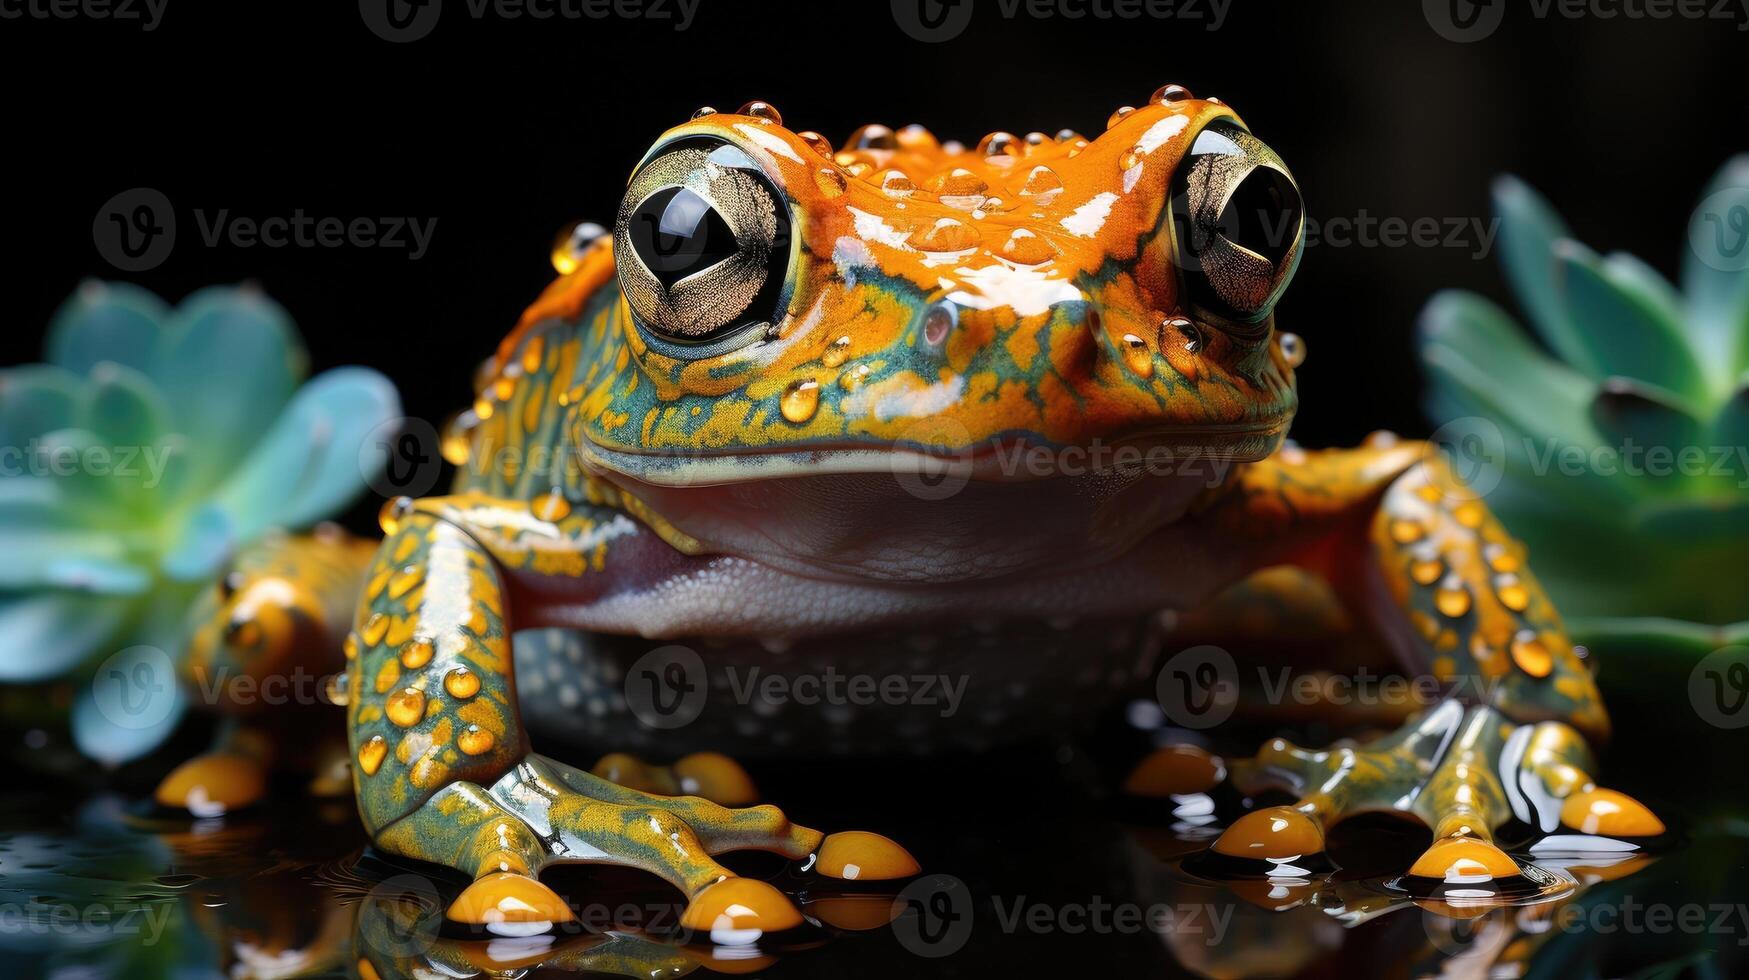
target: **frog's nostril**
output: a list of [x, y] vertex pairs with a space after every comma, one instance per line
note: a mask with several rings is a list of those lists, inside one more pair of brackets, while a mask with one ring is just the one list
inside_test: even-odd
[[1270, 167], [1259, 166], [1251, 170], [1234, 190], [1220, 218], [1220, 229], [1230, 241], [1266, 259], [1273, 266], [1279, 269], [1297, 241], [1302, 211], [1300, 194], [1292, 181], [1280, 171]]

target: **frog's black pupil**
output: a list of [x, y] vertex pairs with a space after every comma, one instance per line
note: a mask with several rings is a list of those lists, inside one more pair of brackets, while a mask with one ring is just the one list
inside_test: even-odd
[[682, 186], [662, 189], [649, 196], [632, 213], [627, 228], [631, 244], [647, 268], [667, 288], [736, 254], [738, 248], [735, 236], [723, 218], [705, 199]]
[[1297, 240], [1302, 207], [1300, 195], [1291, 181], [1279, 171], [1266, 167], [1257, 167], [1250, 172], [1233, 192], [1219, 222], [1220, 229], [1229, 240], [1265, 258], [1273, 265], [1279, 267]]

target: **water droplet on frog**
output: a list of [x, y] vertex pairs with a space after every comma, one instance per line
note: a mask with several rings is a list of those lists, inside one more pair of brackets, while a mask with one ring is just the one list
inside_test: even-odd
[[342, 707], [348, 706], [350, 702], [348, 673], [342, 672], [330, 676], [325, 685], [325, 695], [330, 704]]
[[471, 454], [471, 434], [480, 421], [477, 415], [470, 410], [465, 410], [452, 416], [445, 424], [443, 436], [440, 443], [440, 452], [444, 459], [452, 465], [459, 466], [465, 465], [469, 461]]
[[945, 343], [955, 324], [957, 317], [955, 310], [950, 304], [938, 304], [929, 310], [924, 319], [922, 334], [924, 341], [929, 345], [938, 347]]
[[896, 169], [891, 169], [884, 172], [878, 181], [884, 193], [890, 197], [902, 199], [910, 197], [917, 189], [914, 183], [906, 173]]
[[1195, 98], [1186, 87], [1176, 84], [1166, 84], [1156, 90], [1150, 98], [1150, 102], [1154, 104], [1164, 104], [1185, 101]]
[[1122, 339], [1126, 363], [1133, 372], [1144, 378], [1151, 377], [1153, 373], [1153, 353], [1149, 348], [1147, 343], [1142, 337], [1132, 334], [1125, 334]]
[[830, 160], [834, 154], [834, 149], [830, 141], [820, 133], [813, 131], [803, 131], [796, 136], [817, 153]]
[[1037, 204], [1048, 204], [1060, 194], [1064, 185], [1059, 175], [1049, 167], [1039, 165], [1030, 171], [1025, 182], [1019, 192], [1023, 196], [1033, 198]]
[[1019, 140], [1013, 134], [1003, 131], [995, 131], [984, 136], [977, 145], [977, 153], [995, 165], [1008, 165], [1021, 152]]
[[863, 125], [853, 132], [845, 145], [845, 149], [894, 150], [900, 148], [897, 134], [887, 126], [876, 123]]
[[1537, 678], [1546, 677], [1552, 671], [1553, 657], [1548, 647], [1533, 630], [1525, 629], [1517, 633], [1511, 645], [1511, 654], [1514, 661], [1526, 674]]
[[783, 120], [779, 111], [776, 107], [764, 101], [754, 100], [743, 105], [739, 110], [739, 114], [753, 117], [766, 124], [783, 125]]
[[1495, 581], [1496, 595], [1501, 604], [1515, 612], [1523, 612], [1528, 608], [1530, 597], [1528, 590], [1517, 576], [1512, 574], [1504, 574], [1497, 577]]
[[926, 184], [926, 188], [937, 196], [943, 205], [969, 211], [981, 207], [987, 197], [988, 185], [979, 175], [965, 168], [954, 168], [948, 172], [934, 177]]
[[564, 228], [555, 236], [549, 256], [553, 268], [561, 275], [569, 275], [579, 267], [586, 252], [607, 234], [606, 229], [597, 223], [586, 221], [578, 221]]
[[1298, 335], [1290, 332], [1282, 332], [1277, 339], [1284, 358], [1292, 368], [1297, 368], [1303, 364], [1306, 358], [1307, 350], [1302, 338]]
[[1051, 138], [1044, 133], [1039, 131], [1029, 131], [1023, 138], [1025, 143], [1029, 146], [1039, 146], [1049, 141]]
[[1469, 612], [1472, 604], [1471, 596], [1460, 580], [1454, 576], [1448, 578], [1435, 595], [1435, 606], [1441, 613], [1449, 618], [1460, 618]]
[[843, 194], [847, 187], [846, 175], [836, 168], [822, 168], [816, 172], [815, 179], [816, 184], [823, 195], [829, 199], [835, 198]]
[[933, 134], [926, 128], [920, 124], [912, 123], [902, 128], [896, 135], [896, 142], [900, 148], [916, 151], [924, 151], [936, 148], [938, 144]]
[[820, 397], [819, 383], [811, 379], [804, 379], [792, 383], [783, 394], [780, 400], [780, 408], [783, 415], [790, 422], [799, 424], [807, 422], [817, 413]]
[[1022, 228], [1014, 230], [1001, 246], [999, 252], [1003, 258], [1021, 265], [1037, 265], [1056, 257], [1058, 250], [1050, 241], [1030, 230]]
[[822, 364], [829, 368], [835, 368], [843, 364], [848, 358], [852, 342], [850, 337], [846, 335], [838, 338], [829, 345], [822, 357]]
[[955, 218], [940, 218], [926, 228], [920, 229], [909, 236], [909, 243], [922, 251], [935, 252], [959, 251], [976, 247], [981, 239], [980, 233], [972, 226]]
[[1077, 131], [1070, 128], [1063, 128], [1056, 133], [1054, 139], [1060, 143], [1065, 143], [1084, 139]]
[[1108, 118], [1107, 125], [1108, 130], [1114, 127], [1131, 114], [1135, 112], [1135, 107], [1124, 105], [1116, 109]]
[[694, 120], [702, 118], [716, 114], [718, 110], [713, 107], [707, 105], [700, 107], [693, 112], [690, 118]]
[[1140, 146], [1129, 148], [1120, 158], [1120, 169], [1127, 171], [1137, 166], [1145, 161], [1146, 155], [1144, 151]]
[[1191, 320], [1183, 317], [1172, 317], [1165, 320], [1162, 325], [1162, 346], [1166, 345], [1164, 334], [1168, 331], [1177, 333], [1183, 341], [1184, 349], [1190, 353], [1199, 353], [1204, 346], [1204, 338], [1200, 327]]

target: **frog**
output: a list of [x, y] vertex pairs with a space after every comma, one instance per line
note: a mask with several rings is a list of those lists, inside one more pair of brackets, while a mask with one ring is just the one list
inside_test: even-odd
[[535, 751], [519, 698], [512, 634], [562, 629], [652, 643], [780, 639], [826, 652], [876, 631], [969, 620], [1040, 624], [1199, 609], [1233, 588], [1285, 567], [1323, 582], [1330, 601], [1374, 633], [1410, 673], [1439, 679], [1442, 698], [1389, 734], [1315, 750], [1274, 738], [1248, 759], [1168, 744], [1141, 762], [1128, 786], [1153, 796], [1201, 791], [1218, 782], [1295, 799], [1240, 815], [1211, 844], [1212, 853], [1264, 868], [1323, 855], [1330, 829], [1354, 814], [1383, 811], [1425, 824], [1432, 841], [1407, 874], [1441, 884], [1506, 880], [1525, 870], [1495, 839], [1503, 825], [1648, 843], [1668, 831], [1647, 805], [1597, 783], [1595, 750], [1610, 734], [1590, 658], [1573, 643], [1517, 543], [1433, 444], [1382, 436], [1355, 448], [1305, 449], [1288, 440], [1307, 343], [1275, 319], [1307, 244], [1305, 204], [1288, 165], [1226, 104], [1172, 83], [1111, 114], [1099, 135], [992, 132], [969, 146], [912, 126], [863, 125], [842, 144], [788, 125], [770, 102], [699, 111], [660, 135], [633, 168], [612, 227], [580, 223], [553, 247], [557, 274], [475, 375], [475, 400], [443, 435], [443, 453], [460, 470], [450, 494], [389, 501], [342, 645], [352, 791], [365, 828], [380, 851], [450, 867], [471, 881], [446, 908], [450, 921], [514, 937], [544, 933], [574, 917], [540, 872], [571, 861], [651, 871], [685, 895], [681, 925], [726, 939], [789, 930], [804, 921], [790, 898], [767, 881], [739, 876], [715, 859], [728, 851], [768, 850], [824, 878], [896, 882], [922, 870], [906, 847], [876, 832], [813, 830], [771, 805], [739, 806], [575, 767]]

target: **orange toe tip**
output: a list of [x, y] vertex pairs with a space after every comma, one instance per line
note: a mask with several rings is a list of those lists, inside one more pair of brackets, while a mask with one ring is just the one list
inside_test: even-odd
[[1562, 805], [1561, 822], [1569, 828], [1585, 834], [1615, 837], [1649, 837], [1664, 834], [1667, 827], [1650, 809], [1631, 797], [1617, 791], [1599, 788], [1573, 794]]
[[[762, 933], [781, 931], [799, 926], [803, 920], [795, 905], [780, 891], [768, 883], [756, 879], [729, 877], [708, 886], [697, 894], [688, 905], [680, 920], [682, 926], [690, 930], [709, 932], [715, 940], [730, 934], [756, 935]], [[724, 944], [733, 945], [738, 943], [724, 939]]]
[[696, 795], [725, 806], [735, 807], [750, 804], [758, 799], [758, 791], [751, 777], [741, 765], [726, 755], [714, 752], [699, 752], [681, 758], [672, 767], [679, 790], [683, 795]]
[[1437, 880], [1452, 884], [1475, 883], [1516, 876], [1522, 873], [1521, 868], [1511, 857], [1490, 842], [1468, 837], [1454, 837], [1436, 842], [1416, 860], [1409, 872], [1410, 876]]
[[867, 831], [848, 831], [828, 835], [821, 844], [814, 870], [825, 876], [839, 879], [866, 881], [889, 880], [910, 877], [920, 872], [920, 865], [906, 849], [885, 836]]
[[511, 872], [494, 872], [478, 879], [466, 888], [448, 908], [447, 917], [453, 921], [476, 925], [522, 924], [571, 921], [574, 917], [568, 905], [552, 890], [534, 878]]
[[197, 816], [215, 816], [253, 804], [265, 796], [266, 777], [258, 763], [238, 756], [211, 755], [196, 758], [182, 764], [165, 777], [155, 791], [155, 799], [161, 805], [186, 809]]
[[1188, 745], [1172, 745], [1157, 749], [1137, 764], [1123, 783], [1123, 791], [1129, 795], [1148, 798], [1163, 798], [1178, 795], [1206, 792], [1216, 786], [1226, 773], [1220, 759], [1197, 747]]
[[1293, 807], [1277, 806], [1262, 809], [1246, 814], [1230, 825], [1213, 846], [1214, 852], [1233, 857], [1267, 860], [1279, 860], [1320, 853], [1324, 850], [1323, 834], [1316, 821]]

